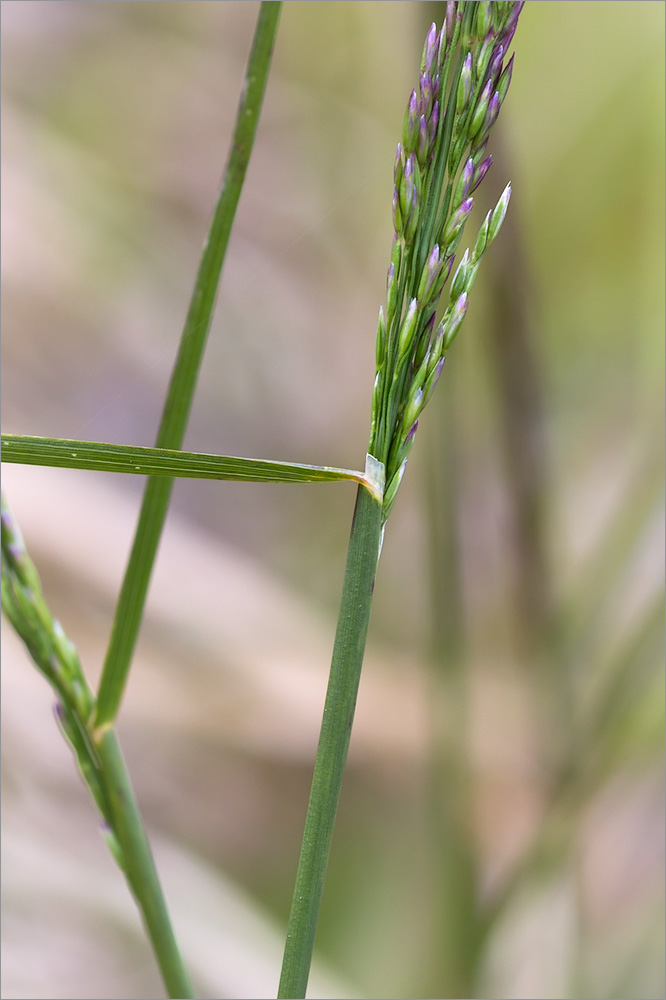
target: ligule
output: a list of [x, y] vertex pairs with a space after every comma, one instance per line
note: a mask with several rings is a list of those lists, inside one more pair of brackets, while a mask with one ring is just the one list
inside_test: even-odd
[[369, 453], [386, 466], [386, 484], [383, 508], [383, 521], [392, 507], [414, 438], [419, 416], [431, 395], [443, 367], [444, 353], [458, 334], [469, 305], [469, 297], [482, 256], [500, 231], [512, 190], [508, 184], [494, 209], [486, 214], [471, 252], [467, 248], [457, 265], [444, 314], [436, 330], [436, 315], [441, 296], [455, 264], [457, 251], [474, 204], [473, 193], [480, 187], [493, 161], [487, 150], [488, 141], [509, 88], [513, 69], [513, 55], [504, 63], [525, 0], [447, 0], [442, 28], [430, 25], [423, 48], [418, 85], [409, 96], [394, 166], [393, 219], [395, 233], [388, 274], [386, 307], [380, 313], [377, 337], [377, 375], [373, 394]]

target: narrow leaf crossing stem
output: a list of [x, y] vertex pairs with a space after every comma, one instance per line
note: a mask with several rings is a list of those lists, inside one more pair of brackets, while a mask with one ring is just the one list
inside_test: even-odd
[[239, 481], [290, 483], [352, 481], [363, 484], [371, 489], [376, 486], [367, 471], [363, 472], [333, 467], [187, 452], [172, 449], [137, 447], [86, 441], [15, 435], [2, 435], [2, 462], [90, 470], [127, 474]]
[[365, 488], [359, 486], [352, 526], [339, 616], [321, 728], [288, 928], [278, 998], [305, 998], [317, 922], [344, 770], [350, 739], [370, 614], [373, 588], [381, 541], [382, 503]]

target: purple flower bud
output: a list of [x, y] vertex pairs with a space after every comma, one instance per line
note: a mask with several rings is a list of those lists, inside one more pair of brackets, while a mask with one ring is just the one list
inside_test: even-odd
[[436, 278], [430, 293], [431, 301], [436, 302], [441, 294], [443, 288], [450, 274], [454, 261], [454, 255], [452, 254], [442, 259]]
[[473, 205], [473, 199], [468, 197], [452, 215], [442, 237], [442, 242], [445, 246], [450, 243], [464, 224], [472, 209]]
[[398, 358], [404, 357], [409, 351], [412, 345], [418, 318], [418, 303], [416, 298], [412, 298], [410, 302], [407, 314], [404, 319], [400, 330], [398, 342]]
[[489, 134], [498, 116], [500, 108], [500, 102], [498, 93], [495, 92], [490, 101], [488, 108], [485, 122], [481, 134], [484, 139]]
[[431, 146], [429, 133], [425, 115], [421, 115], [419, 122], [419, 129], [417, 151], [417, 158], [420, 166], [423, 170], [430, 158]]
[[426, 369], [426, 377], [428, 379], [443, 359], [442, 351], [446, 321], [442, 320], [438, 327], [432, 344]]
[[398, 190], [394, 188], [392, 203], [392, 215], [394, 228], [396, 237], [400, 236], [402, 233], [402, 227], [403, 223], [400, 208]]
[[477, 51], [475, 63], [475, 76], [477, 81], [484, 81], [489, 64], [495, 55], [496, 51], [496, 39], [491, 30], [484, 40]]
[[456, 301], [448, 321], [446, 333], [443, 346], [446, 351], [455, 338], [465, 316], [468, 306], [468, 297], [466, 292], [462, 292]]
[[464, 291], [458, 298], [455, 304], [452, 316], [453, 322], [457, 323], [461, 322], [465, 315], [468, 307], [468, 295]]
[[402, 424], [403, 428], [412, 428], [418, 417], [423, 407], [423, 389], [419, 386], [411, 391], [406, 405]]
[[406, 425], [403, 414], [403, 422], [396, 432], [393, 439], [389, 453], [387, 468], [392, 470], [397, 467], [398, 471], [391, 479], [384, 495], [384, 510], [386, 514], [392, 505], [401, 478], [407, 463], [407, 458], [412, 446], [418, 424], [416, 419], [409, 429], [409, 433], [405, 436]]
[[507, 50], [510, 45], [514, 37], [517, 25], [515, 24], [507, 30], [502, 33], [501, 38], [504, 45]]
[[436, 24], [432, 23], [425, 40], [421, 64], [421, 73], [430, 75], [437, 59], [438, 51], [438, 36]]
[[511, 80], [513, 68], [514, 56], [512, 53], [511, 58], [501, 75], [497, 87], [497, 91], [499, 98], [500, 104], [504, 102]]
[[446, 7], [446, 14], [445, 21], [447, 45], [451, 45], [454, 34], [457, 13], [455, 0], [448, 0]]
[[417, 191], [415, 187], [412, 190], [412, 196], [409, 214], [405, 225], [404, 238], [407, 244], [411, 243], [415, 235], [418, 224], [419, 216], [419, 211]]
[[490, 167], [493, 161], [492, 155], [490, 155], [475, 168], [473, 177], [469, 192], [471, 194], [478, 188]]
[[473, 139], [480, 134], [485, 125], [493, 86], [492, 81], [489, 80], [484, 87], [471, 119], [467, 130], [469, 138]]
[[[433, 138], [435, 134], [440, 120], [440, 101], [435, 99], [429, 121], [429, 127], [431, 127]], [[444, 119], [445, 113], [445, 108], [442, 116], [442, 120]]]
[[432, 394], [443, 369], [445, 361], [445, 357], [441, 357], [437, 363], [434, 369], [429, 375], [425, 381], [423, 389], [422, 408], [427, 404]]
[[473, 261], [477, 262], [485, 251], [488, 244], [488, 234], [493, 211], [489, 211], [486, 216], [477, 236], [472, 256]]
[[412, 90], [405, 115], [403, 126], [403, 145], [406, 153], [410, 153], [415, 148], [418, 131], [419, 112], [416, 92]]
[[405, 439], [405, 444], [411, 444], [416, 433], [418, 426], [418, 418], [412, 425]]
[[464, 61], [458, 85], [456, 99], [456, 109], [458, 114], [461, 114], [467, 107], [471, 93], [472, 85], [472, 54], [469, 52]]
[[418, 221], [418, 201], [420, 196], [422, 183], [420, 171], [416, 157], [414, 153], [410, 153], [405, 163], [402, 181], [398, 189], [399, 199], [399, 205], [403, 226], [403, 236], [409, 243], [415, 234]]
[[407, 220], [412, 202], [412, 193], [415, 189], [414, 182], [415, 155], [410, 153], [404, 165], [403, 173], [403, 177], [398, 189], [399, 193], [399, 197], [400, 209], [403, 221]]
[[487, 246], [495, 239], [504, 220], [511, 195], [511, 184], [508, 183], [501, 196], [494, 210], [493, 210], [488, 232], [488, 237]]
[[402, 248], [400, 240], [394, 238], [391, 251], [391, 263], [394, 266], [395, 272], [399, 272], [402, 258]]
[[503, 33], [510, 31], [515, 32], [520, 14], [524, 5], [525, 0], [517, 0], [511, 4], [507, 19], [504, 25]]
[[[396, 267], [392, 260], [389, 266], [387, 278], [387, 314], [392, 320], [396, 306], [398, 291], [398, 283], [396, 280]], [[399, 249], [399, 240], [396, 241]]]
[[396, 155], [394, 165], [394, 183], [396, 188], [399, 188], [402, 181], [404, 170], [402, 154], [402, 147], [400, 142], [397, 143]]
[[485, 38], [489, 31], [492, 25], [491, 6], [488, 0], [480, 0], [476, 5], [476, 34], [478, 38]]
[[441, 29], [438, 36], [437, 47], [437, 66], [441, 67], [445, 58], [447, 42], [446, 39], [446, 19], [444, 18]]
[[457, 185], [453, 200], [453, 205], [459, 205], [467, 197], [470, 192], [474, 173], [474, 163], [470, 156], [466, 162]]
[[433, 108], [428, 124], [428, 136], [431, 147], [434, 145], [439, 121], [439, 101], [434, 101]]
[[63, 707], [60, 701], [56, 701], [53, 706], [53, 711], [56, 719], [59, 724], [62, 724], [65, 718], [65, 712]]
[[419, 300], [423, 305], [439, 273], [440, 253], [440, 248], [438, 244], [435, 244], [423, 268], [418, 288], [417, 295]]
[[427, 367], [426, 356], [429, 352], [429, 346], [436, 315], [436, 307], [430, 311], [429, 317], [421, 329], [411, 368], [412, 381], [419, 381], [419, 384], [424, 381], [426, 368]]
[[517, 0], [517, 2], [512, 3], [507, 17], [504, 23], [498, 40], [501, 41], [507, 51], [514, 36], [520, 14], [524, 5], [524, 0]]
[[419, 108], [421, 113], [427, 116], [431, 113], [434, 94], [433, 80], [431, 74], [420, 74], [420, 93]]
[[386, 356], [387, 340], [387, 329], [386, 320], [383, 307], [380, 307], [377, 333], [376, 340], [376, 368], [378, 372], [381, 369]]
[[489, 78], [493, 83], [493, 87], [496, 88], [496, 84], [502, 71], [502, 64], [506, 49], [503, 45], [498, 45], [496, 48], [491, 61], [489, 69]]
[[400, 465], [398, 469], [388, 480], [384, 495], [382, 510], [382, 515], [385, 521], [388, 517], [393, 505], [407, 465], [407, 459], [405, 458]]
[[469, 250], [466, 250], [460, 262], [455, 274], [452, 282], [450, 296], [453, 301], [465, 290], [466, 278], [469, 260]]

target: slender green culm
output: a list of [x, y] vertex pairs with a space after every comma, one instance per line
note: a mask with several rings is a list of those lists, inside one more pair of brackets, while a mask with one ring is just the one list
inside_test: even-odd
[[111, 829], [116, 841], [120, 845], [122, 866], [129, 886], [139, 907], [146, 930], [156, 956], [169, 998], [184, 1000], [195, 996], [181, 958], [168, 913], [149, 843], [126, 767], [114, 729], [108, 726], [102, 731], [97, 731], [96, 749], [104, 779], [111, 817]]
[[372, 402], [368, 464], [375, 468], [375, 480], [383, 484], [381, 503], [360, 488], [352, 529], [331, 670], [289, 922], [278, 998], [305, 998], [317, 922], [359, 682], [382, 531], [396, 498], [421, 414], [442, 372], [445, 354], [461, 327], [481, 258], [498, 233], [506, 212], [511, 190], [508, 184], [495, 209], [488, 213], [472, 248], [462, 255], [450, 287], [448, 304], [438, 324], [436, 313], [473, 205], [472, 193], [479, 187], [493, 159], [486, 151], [489, 136], [507, 92], [514, 58], [503, 65], [524, 2], [492, 2], [449, 1], [440, 32], [433, 23], [426, 38], [420, 67], [419, 90], [410, 96], [394, 167], [393, 219], [395, 231], [387, 280], [387, 303], [380, 310], [376, 344], [376, 371]]
[[363, 487], [359, 487], [352, 525], [342, 598], [309, 803], [289, 922], [278, 998], [305, 997], [311, 957], [344, 768], [350, 739], [370, 614], [372, 594], [381, 538], [381, 502]]
[[[281, 7], [279, 0], [264, 0], [261, 5], [249, 59], [228, 160], [219, 197], [201, 260], [157, 436], [156, 447], [179, 450], [182, 445], [207, 336], [210, 327], [219, 281], [231, 230], [253, 146], [268, 75]], [[150, 578], [169, 504], [173, 483], [171, 478], [151, 478], [147, 482], [134, 540], [118, 601], [97, 699], [96, 726], [103, 727], [114, 719], [121, 701], [143, 614]]]
[[93, 731], [94, 697], [85, 679], [76, 649], [52, 615], [44, 599], [38, 574], [29, 555], [3, 495], [2, 500], [2, 608], [40, 671], [56, 692], [56, 718], [73, 751], [81, 774], [102, 817], [104, 836], [137, 901], [169, 998], [192, 998], [193, 992], [173, 932], [147, 838], [114, 731], [110, 726], [99, 736]]

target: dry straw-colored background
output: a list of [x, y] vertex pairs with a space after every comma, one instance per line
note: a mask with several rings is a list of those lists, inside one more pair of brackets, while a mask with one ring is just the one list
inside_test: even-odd
[[[662, 635], [664, 6], [648, 2], [529, 3], [520, 17], [513, 84], [493, 141], [496, 162], [478, 197], [484, 213], [510, 177], [514, 191], [508, 222], [478, 280], [466, 322], [423, 423], [386, 536], [355, 729], [322, 913], [312, 997], [652, 998], [663, 995], [663, 758]], [[258, 4], [243, 2], [11, 2], [2, 3], [3, 430], [151, 445], [228, 143]], [[201, 997], [274, 996], [332, 639], [353, 500], [351, 485], [266, 486], [178, 482], [119, 728], [182, 942]], [[393, 155], [426, 28], [439, 3], [286, 2], [255, 153], [240, 207], [186, 444], [192, 450], [362, 467], [367, 439], [376, 324], [390, 248]], [[130, 896], [106, 852], [95, 815], [51, 715], [52, 695], [7, 626], [3, 630], [3, 996], [7, 998], [135, 998], [162, 993]], [[140, 498], [140, 479], [3, 465], [3, 484], [55, 610], [93, 678], [98, 675]]]

